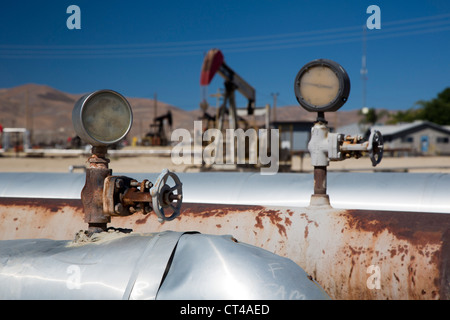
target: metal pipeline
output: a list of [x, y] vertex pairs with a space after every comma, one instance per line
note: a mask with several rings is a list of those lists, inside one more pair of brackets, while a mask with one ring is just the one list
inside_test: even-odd
[[191, 300], [208, 299], [250, 299], [254, 300], [299, 299], [329, 299], [325, 292], [300, 267], [290, 260], [271, 253], [265, 250], [237, 242], [229, 236], [217, 236], [177, 232], [164, 232], [156, 234], [125, 234], [112, 232], [96, 234], [97, 239], [86, 242], [57, 241], [45, 239], [0, 241], [0, 299], [187, 299]]
[[[449, 213], [448, 191], [450, 187], [450, 174], [430, 173], [343, 173], [327, 172], [327, 189], [332, 207], [342, 209], [382, 210], [399, 211]], [[311, 174], [288, 173], [281, 173], [271, 176], [265, 176], [258, 173], [177, 173], [184, 186], [184, 202], [197, 203], [214, 203], [223, 204], [304, 207], [308, 206], [313, 192], [313, 178]], [[80, 194], [85, 182], [85, 173], [0, 173], [0, 197], [19, 198], [42, 198], [80, 199]], [[139, 181], [146, 179], [153, 181], [157, 179], [159, 173], [133, 173], [132, 176]]]
[[[332, 207], [308, 207], [313, 190], [312, 175], [280, 174], [268, 178], [257, 174], [237, 173], [179, 174], [186, 190], [180, 216], [168, 224], [159, 225], [156, 215], [137, 215], [113, 218], [113, 226], [132, 229], [136, 232], [160, 232], [170, 230], [194, 230], [207, 234], [231, 234], [241, 241], [291, 259], [316, 280], [333, 299], [450, 299], [450, 291], [448, 279], [449, 267], [450, 220], [447, 195], [450, 184], [450, 174], [412, 174], [390, 173], [363, 174], [349, 173], [342, 174], [328, 173], [328, 192]], [[0, 238], [5, 239], [36, 238], [72, 239], [74, 231], [86, 228], [79, 192], [83, 186], [83, 175], [67, 174], [60, 175], [34, 174], [20, 175], [0, 174], [1, 182], [11, 188], [4, 188], [0, 200]], [[52, 178], [54, 182], [53, 189], [55, 194], [69, 196], [65, 188], [79, 191], [72, 194], [73, 198], [52, 198], [50, 191], [42, 192], [41, 181]], [[367, 286], [372, 266], [380, 271], [380, 289]], [[144, 178], [155, 179], [151, 174], [145, 174]], [[353, 210], [352, 206], [359, 209], [370, 208], [366, 210]], [[138, 173], [132, 176], [141, 180]], [[338, 209], [339, 204], [347, 209]]]

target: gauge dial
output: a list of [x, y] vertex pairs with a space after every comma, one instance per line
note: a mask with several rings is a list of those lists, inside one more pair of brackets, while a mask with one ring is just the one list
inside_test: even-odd
[[106, 146], [116, 143], [125, 137], [130, 130], [133, 118], [131, 107], [126, 99], [117, 92], [109, 90], [101, 90], [84, 96], [76, 103], [72, 113], [72, 118], [75, 130], [82, 140], [94, 146]]
[[340, 65], [333, 61], [324, 59], [318, 59], [307, 64], [300, 70], [295, 79], [294, 90], [297, 100], [302, 107], [309, 111], [315, 112], [336, 111], [347, 101], [350, 89], [350, 83], [349, 78], [346, 72]]

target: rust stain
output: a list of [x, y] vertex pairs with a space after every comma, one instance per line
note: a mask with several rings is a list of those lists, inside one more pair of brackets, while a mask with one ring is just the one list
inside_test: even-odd
[[256, 212], [261, 210], [265, 207], [260, 206], [240, 205], [231, 205], [211, 204], [189, 203], [183, 203], [183, 204], [179, 218], [185, 215], [190, 215], [195, 217], [199, 216], [207, 218], [210, 217], [219, 217], [224, 216], [230, 212]]
[[258, 216], [255, 217], [256, 223], [254, 226], [257, 228], [263, 229], [262, 218], [259, 213]]
[[67, 239], [67, 234], [71, 228], [79, 228], [83, 223], [84, 212], [82, 203], [80, 199], [50, 199], [28, 198], [0, 198], [0, 239], [5, 240], [9, 240], [19, 238], [36, 238]]
[[309, 219], [308, 215], [305, 213], [301, 213], [300, 216], [306, 220], [308, 224], [313, 223], [314, 223], [315, 226], [318, 227], [318, 223], [316, 221]]
[[149, 218], [151, 214], [146, 214], [143, 218], [139, 219], [138, 219], [134, 222], [137, 224], [145, 224]]
[[287, 237], [287, 227], [291, 226], [292, 222], [290, 218], [285, 216], [287, 213], [290, 217], [295, 213], [291, 210], [284, 211], [267, 208], [263, 206], [245, 205], [235, 205], [213, 204], [183, 203], [182, 211], [180, 215], [177, 219], [181, 219], [187, 216], [191, 216], [195, 218], [208, 218], [213, 217], [218, 218], [226, 216], [227, 214], [246, 213], [250, 213], [254, 215], [255, 222], [254, 227], [258, 229], [264, 229], [264, 221], [268, 221], [277, 228], [278, 233], [283, 237]]
[[8, 207], [12, 208], [17, 207], [27, 207], [36, 214], [41, 214], [43, 211], [52, 214], [63, 212], [65, 207], [70, 207], [83, 214], [83, 207], [80, 199], [49, 199], [27, 198], [0, 198], [0, 207]]
[[[407, 296], [414, 298], [431, 298], [450, 299], [450, 215], [446, 214], [415, 212], [402, 212], [355, 210], [346, 210], [343, 215], [347, 224], [344, 233], [348, 235], [349, 241], [343, 251], [352, 262], [349, 279], [354, 273], [354, 258], [358, 261], [359, 267], [363, 268], [372, 263], [366, 261], [377, 261], [382, 264], [386, 264], [392, 271], [395, 264], [396, 273], [385, 270], [389, 274], [388, 280], [399, 282], [407, 280]], [[392, 243], [380, 252], [379, 249], [375, 251], [376, 256], [373, 255], [374, 249], [367, 246], [361, 247], [354, 245], [362, 232], [368, 232], [372, 234], [373, 244], [379, 236], [392, 235], [397, 243]], [[402, 273], [402, 269], [404, 276], [400, 277], [398, 272]]]
[[347, 210], [346, 216], [349, 227], [353, 229], [372, 232], [375, 237], [386, 229], [399, 239], [407, 240], [415, 245], [423, 245], [431, 243], [441, 243], [443, 234], [450, 229], [450, 215], [434, 213], [412, 212], [371, 211], [367, 210]]
[[259, 208], [261, 208], [256, 217], [255, 218], [256, 224], [253, 226], [257, 228], [263, 229], [264, 227], [263, 222], [262, 224], [263, 219], [268, 218], [271, 224], [276, 226], [280, 235], [286, 237], [287, 233], [285, 225], [282, 224], [283, 218], [280, 216], [282, 212], [280, 210], [266, 209], [262, 207]]
[[182, 211], [178, 219], [189, 215], [197, 218], [199, 217], [203, 218], [216, 217], [223, 217], [230, 213], [234, 214], [247, 212], [255, 215], [255, 222], [254, 227], [260, 229], [264, 229], [264, 225], [263, 220], [269, 220], [271, 224], [276, 226], [280, 235], [287, 236], [286, 228], [284, 224], [289, 225], [293, 224], [289, 218], [285, 218], [283, 223], [283, 217], [280, 216], [282, 212], [278, 210], [268, 209], [262, 206], [238, 205], [205, 204], [200, 204], [188, 203], [183, 205]]
[[280, 235], [284, 235], [286, 237], [287, 235], [285, 226], [284, 226], [281, 224], [277, 224], [278, 231]]
[[302, 213], [301, 212], [300, 217], [306, 220], [307, 221], [307, 225], [305, 226], [304, 233], [304, 238], [307, 239], [309, 234], [309, 224], [313, 223], [315, 227], [317, 227], [319, 226], [317, 222], [313, 220], [309, 219], [308, 215], [306, 213]]
[[287, 226], [291, 226], [292, 222], [287, 216], [285, 219], [285, 225]]
[[443, 236], [443, 242], [442, 251], [443, 253], [441, 259], [442, 266], [441, 267], [441, 272], [442, 274], [441, 281], [440, 298], [450, 300], [450, 229], [448, 229]]

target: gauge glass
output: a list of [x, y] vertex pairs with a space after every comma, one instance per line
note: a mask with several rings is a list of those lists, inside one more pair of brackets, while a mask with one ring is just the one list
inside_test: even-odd
[[78, 136], [86, 142], [94, 146], [107, 146], [118, 142], [126, 136], [131, 128], [133, 117], [131, 107], [128, 102], [123, 96], [116, 92], [111, 90], [101, 90], [84, 96], [77, 101], [72, 112], [72, 117], [74, 128]]
[[85, 129], [90, 136], [97, 140], [105, 142], [114, 142], [117, 140], [122, 138], [128, 131], [131, 119], [131, 113], [129, 107], [119, 96], [107, 92], [96, 95], [90, 98], [83, 108], [82, 119]]
[[298, 102], [306, 110], [312, 112], [331, 112], [336, 111], [347, 101], [350, 91], [350, 80], [346, 71], [337, 63], [331, 60], [325, 59], [318, 59], [308, 63], [301, 68], [295, 79], [294, 88], [294, 92]]
[[300, 79], [300, 92], [304, 100], [313, 106], [322, 107], [330, 103], [336, 99], [339, 91], [339, 80], [334, 71], [325, 66], [314, 66], [305, 72]]

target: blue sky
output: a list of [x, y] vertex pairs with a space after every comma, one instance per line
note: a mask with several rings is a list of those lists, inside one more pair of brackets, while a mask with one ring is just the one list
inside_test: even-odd
[[[45, 84], [70, 93], [84, 93], [104, 88], [116, 90], [127, 96], [152, 98], [154, 93], [158, 93], [158, 99], [186, 110], [197, 109], [202, 98], [199, 77], [204, 53], [212, 48], [221, 48], [227, 63], [256, 89], [258, 107], [273, 102], [272, 93], [279, 93], [278, 106], [297, 104], [293, 90], [294, 77], [302, 66], [313, 59], [324, 58], [335, 60], [345, 68], [350, 76], [352, 87], [349, 100], [342, 110], [359, 109], [362, 105], [362, 82], [360, 73], [362, 50], [362, 29], [370, 15], [365, 12], [369, 5], [378, 5], [381, 10], [381, 30], [367, 30], [367, 106], [399, 110], [412, 107], [416, 101], [431, 99], [450, 84], [450, 0], [412, 1], [375, 1], [353, 0], [331, 1], [318, 0], [274, 1], [262, 0], [192, 1], [87, 1], [83, 0], [59, 1], [18, 1], [2, 1], [0, 13], [0, 88], [8, 88], [28, 83]], [[69, 30], [65, 24], [70, 15], [65, 10], [73, 3], [81, 8], [81, 30]], [[218, 74], [208, 88], [208, 94], [212, 94], [224, 85]], [[245, 107], [245, 99], [238, 97], [238, 105]], [[209, 103], [215, 105], [215, 98], [209, 98]]]

